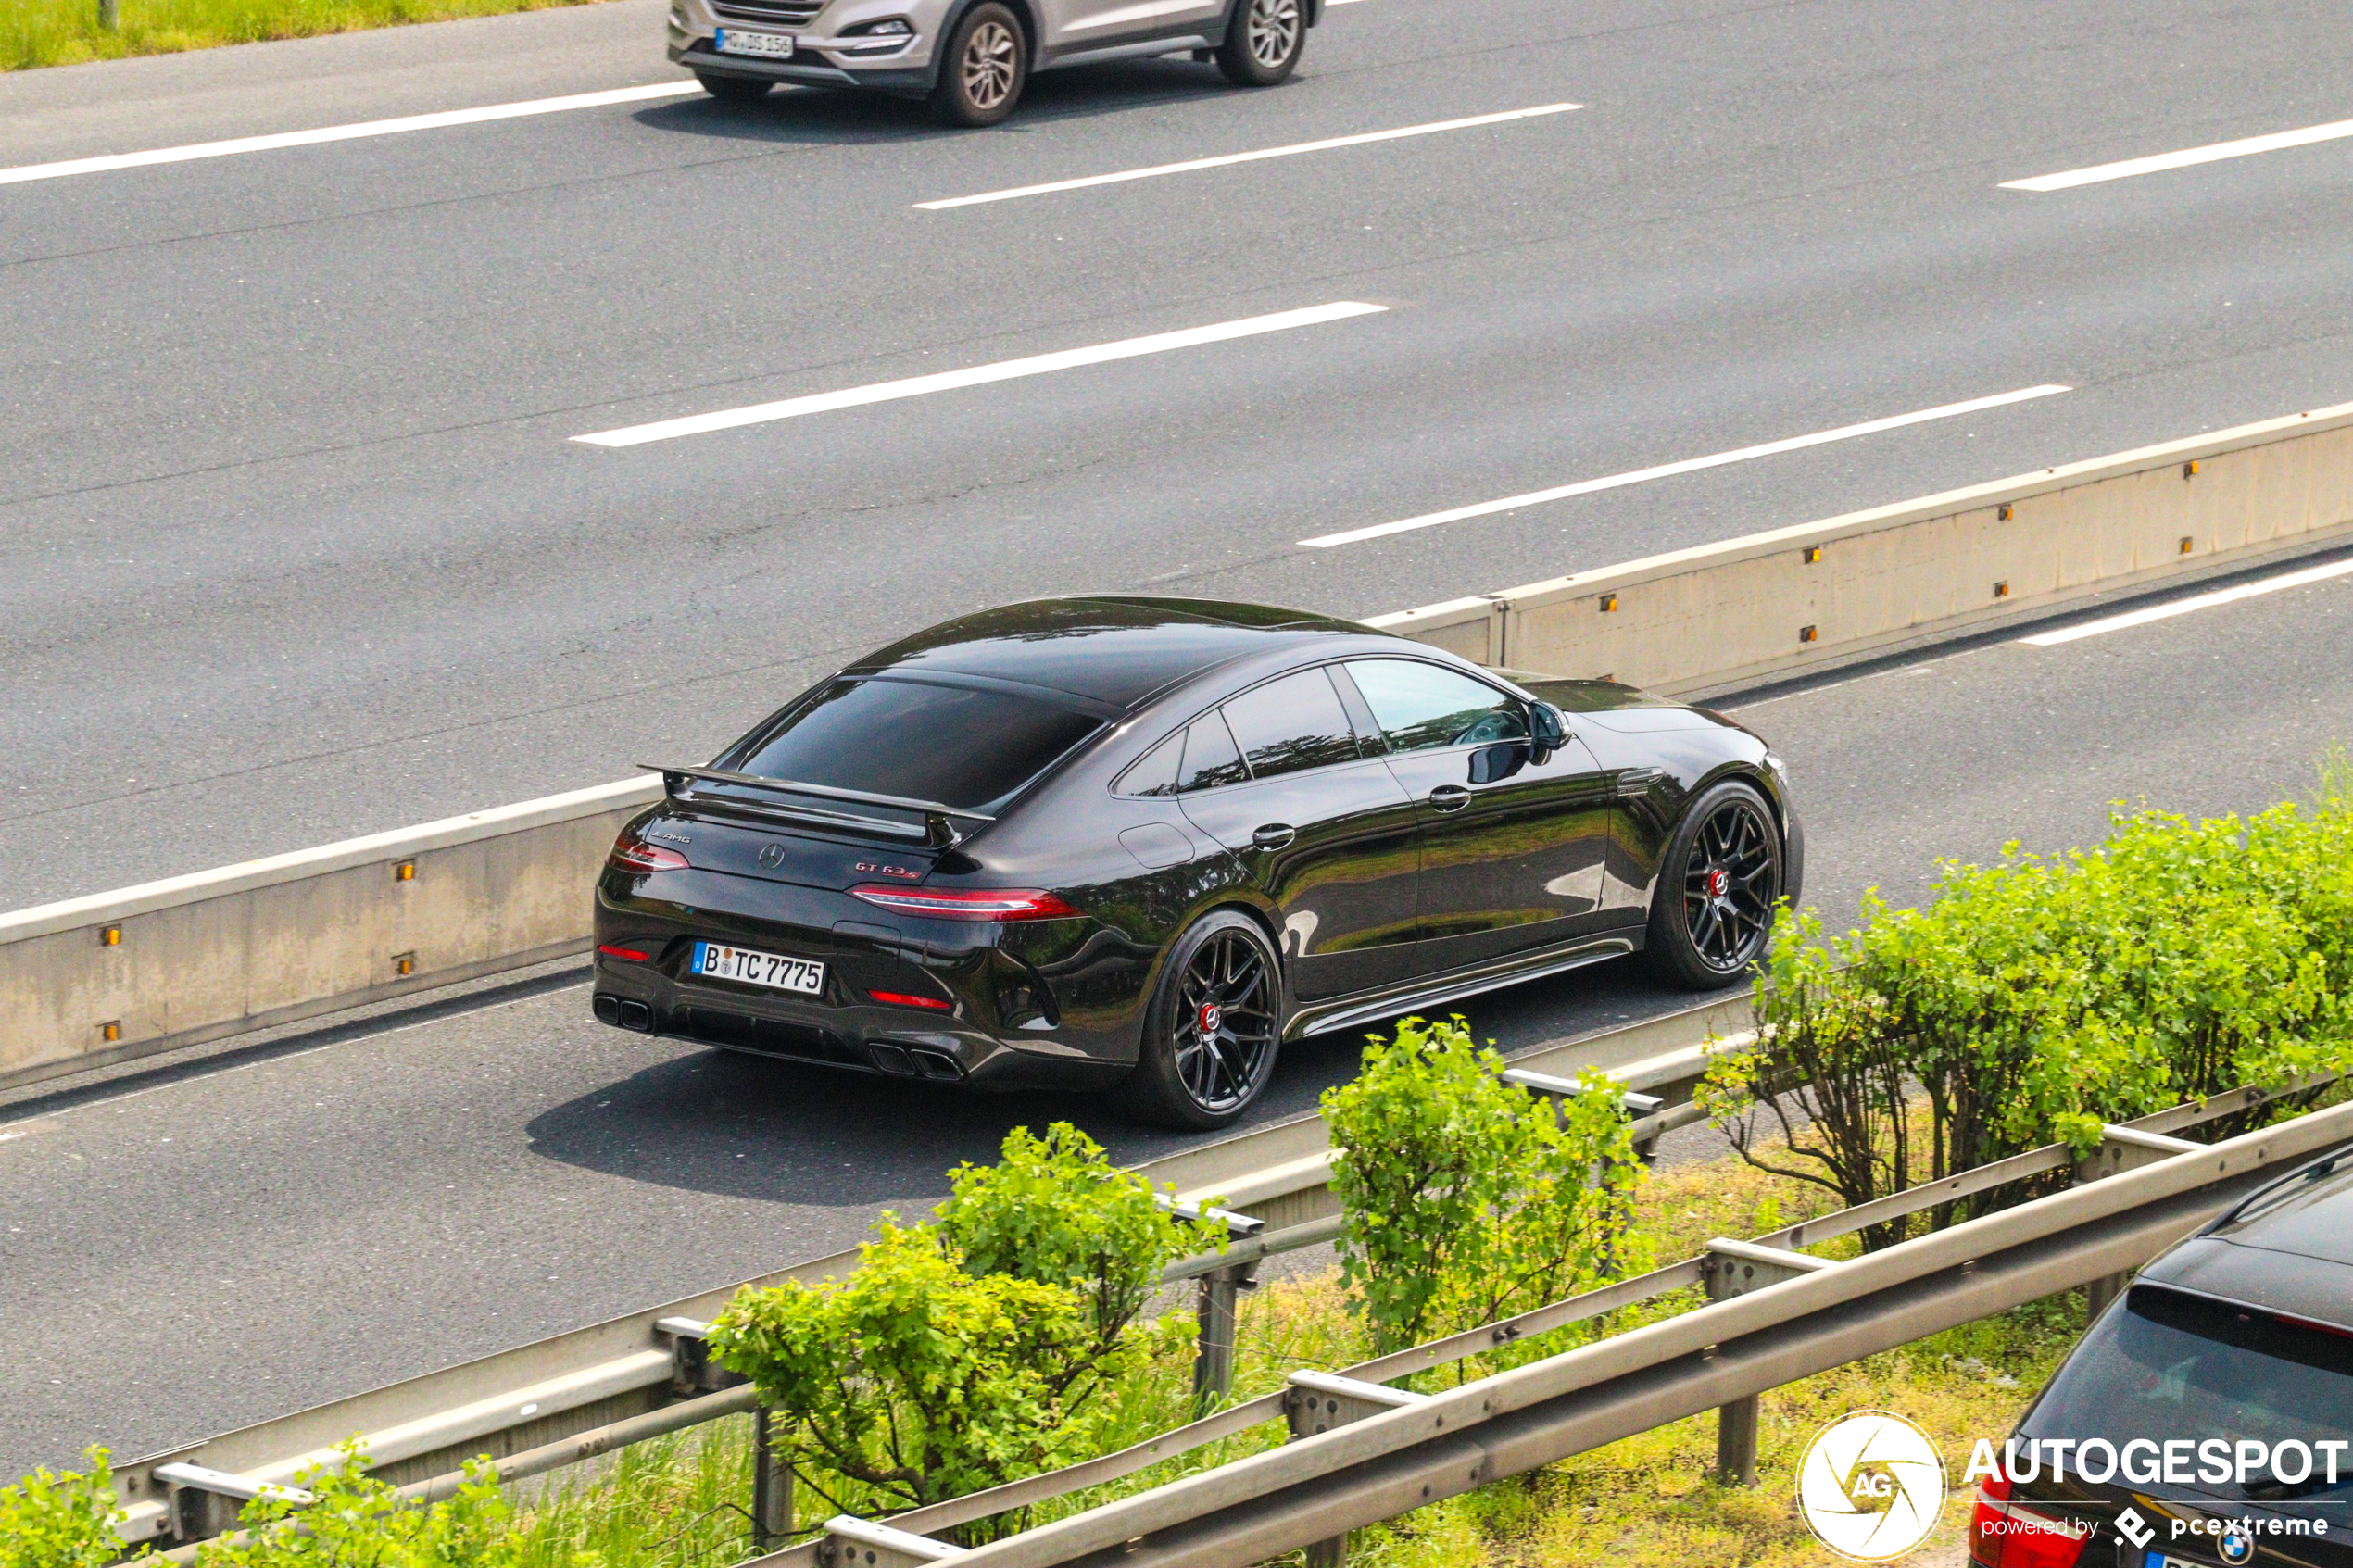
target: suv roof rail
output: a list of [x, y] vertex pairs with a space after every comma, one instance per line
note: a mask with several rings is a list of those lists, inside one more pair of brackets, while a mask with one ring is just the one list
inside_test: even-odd
[[2353, 1166], [2353, 1143], [2348, 1143], [2305, 1164], [2283, 1173], [2255, 1189], [2201, 1229], [2197, 1235], [2209, 1235], [2240, 1220], [2248, 1209], [2293, 1183], [2318, 1180], [2334, 1173], [2341, 1167]]

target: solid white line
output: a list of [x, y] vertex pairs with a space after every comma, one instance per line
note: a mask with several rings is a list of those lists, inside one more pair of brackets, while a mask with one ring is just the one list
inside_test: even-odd
[[2300, 130], [2262, 135], [2001, 183], [2003, 188], [2037, 192], [2053, 191], [2349, 137], [2353, 137], [2353, 120], [2343, 120]]
[[1302, 546], [1325, 548], [1512, 510], [1543, 503], [1806, 448], [2068, 392], [2068, 385], [2045, 384], [1711, 455], [1585, 481], [1543, 490], [1298, 541]]
[[132, 153], [0, 169], [0, 184], [28, 182], [477, 123], [701, 93], [698, 82], [668, 82], [294, 132], [246, 137]]
[[1344, 301], [1315, 307], [810, 395], [576, 436], [573, 441], [609, 447], [620, 447], [952, 390], [1384, 312], [1385, 306]]
[[1176, 174], [1286, 157], [1504, 123], [1573, 111], [1583, 106], [1562, 103], [1227, 155], [914, 204], [919, 210], [940, 210]]
[[2038, 646], [2050, 646], [2173, 617], [2270, 593], [2353, 573], [2353, 558], [2304, 570], [2016, 640], [2023, 644]]

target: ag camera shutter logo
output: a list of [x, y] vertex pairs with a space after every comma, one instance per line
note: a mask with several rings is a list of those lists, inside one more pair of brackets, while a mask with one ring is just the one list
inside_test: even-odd
[[1861, 1410], [1831, 1422], [1810, 1441], [1798, 1465], [1797, 1501], [1802, 1515], [1820, 1541], [1836, 1554], [1856, 1562], [1885, 1562], [1906, 1555], [1924, 1542], [1936, 1525], [1945, 1501], [1948, 1481], [1942, 1455], [1927, 1433], [1911, 1421], [1889, 1411]]

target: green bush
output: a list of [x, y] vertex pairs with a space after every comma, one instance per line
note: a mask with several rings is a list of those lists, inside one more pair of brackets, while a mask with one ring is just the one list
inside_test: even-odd
[[[2309, 812], [2287, 803], [2255, 816], [2198, 822], [2146, 809], [2118, 813], [2102, 845], [2046, 859], [2011, 847], [1990, 867], [1946, 862], [1927, 909], [1897, 911], [1868, 894], [1863, 925], [1827, 942], [1813, 913], [1784, 922], [1756, 987], [1761, 1047], [1718, 1061], [1703, 1095], [1743, 1159], [1862, 1202], [2056, 1141], [2095, 1148], [2100, 1126], [2246, 1085], [2277, 1088], [2315, 1072], [2353, 1068], [2353, 814], [2340, 766]], [[1939, 1225], [1989, 1208], [1996, 1194], [1940, 1209], [1917, 1223]], [[1888, 1246], [1908, 1233], [1902, 1221], [1866, 1233], [1867, 1246]], [[1768, 1163], [1760, 1152], [1768, 1125], [1787, 1153]]]
[[103, 1568], [124, 1554], [124, 1548], [113, 1526], [121, 1515], [112, 1486], [108, 1450], [101, 1447], [86, 1449], [87, 1472], [57, 1474], [42, 1467], [11, 1486], [0, 1487], [0, 1562], [10, 1568]]
[[1159, 1208], [1148, 1179], [1114, 1169], [1097, 1144], [1060, 1123], [1042, 1140], [1016, 1128], [995, 1168], [961, 1167], [936, 1226], [900, 1227], [887, 1215], [848, 1279], [744, 1292], [717, 1319], [710, 1341], [715, 1359], [749, 1377], [781, 1420], [777, 1449], [809, 1486], [843, 1510], [926, 1505], [1091, 1456], [1115, 1414], [1114, 1392], [1154, 1357], [1179, 1348], [1194, 1328], [1180, 1313], [1140, 1327], [1136, 1322], [1165, 1262], [1202, 1242]]
[[1592, 1075], [1549, 1116], [1541, 1100], [1501, 1080], [1502, 1059], [1475, 1044], [1459, 1016], [1446, 1022], [1401, 1020], [1392, 1041], [1373, 1043], [1357, 1080], [1326, 1091], [1321, 1101], [1333, 1143], [1332, 1185], [1345, 1213], [1338, 1248], [1352, 1309], [1367, 1320], [1384, 1352], [1515, 1315], [1643, 1264], [1639, 1239], [1630, 1231], [1631, 1193], [1642, 1174], [1613, 1084]]
[[198, 1568], [522, 1568], [526, 1545], [498, 1488], [495, 1467], [485, 1459], [468, 1460], [464, 1482], [449, 1499], [422, 1508], [404, 1503], [391, 1485], [368, 1474], [356, 1438], [337, 1447], [338, 1458], [297, 1474], [293, 1486], [314, 1496], [316, 1502], [297, 1505], [282, 1495], [256, 1499], [240, 1513], [240, 1533], [205, 1543], [197, 1552]]

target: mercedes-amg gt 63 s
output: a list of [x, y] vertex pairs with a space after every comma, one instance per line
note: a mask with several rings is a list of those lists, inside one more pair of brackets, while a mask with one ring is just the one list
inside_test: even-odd
[[597, 887], [594, 1010], [605, 1022], [779, 1058], [972, 1085], [1114, 1087], [1139, 1115], [1176, 1125], [1210, 1128], [1236, 1120], [1266, 1085], [1281, 1042], [1341, 1030], [1639, 950], [1667, 981], [1698, 989], [1737, 982], [1763, 949], [1778, 901], [1798, 894], [1803, 842], [1780, 764], [1761, 740], [1725, 718], [1607, 682], [1505, 676], [1412, 641], [1312, 613], [1242, 604], [1105, 596], [1031, 601], [949, 621], [861, 659], [794, 698], [705, 767], [663, 767], [666, 796], [621, 834]]

